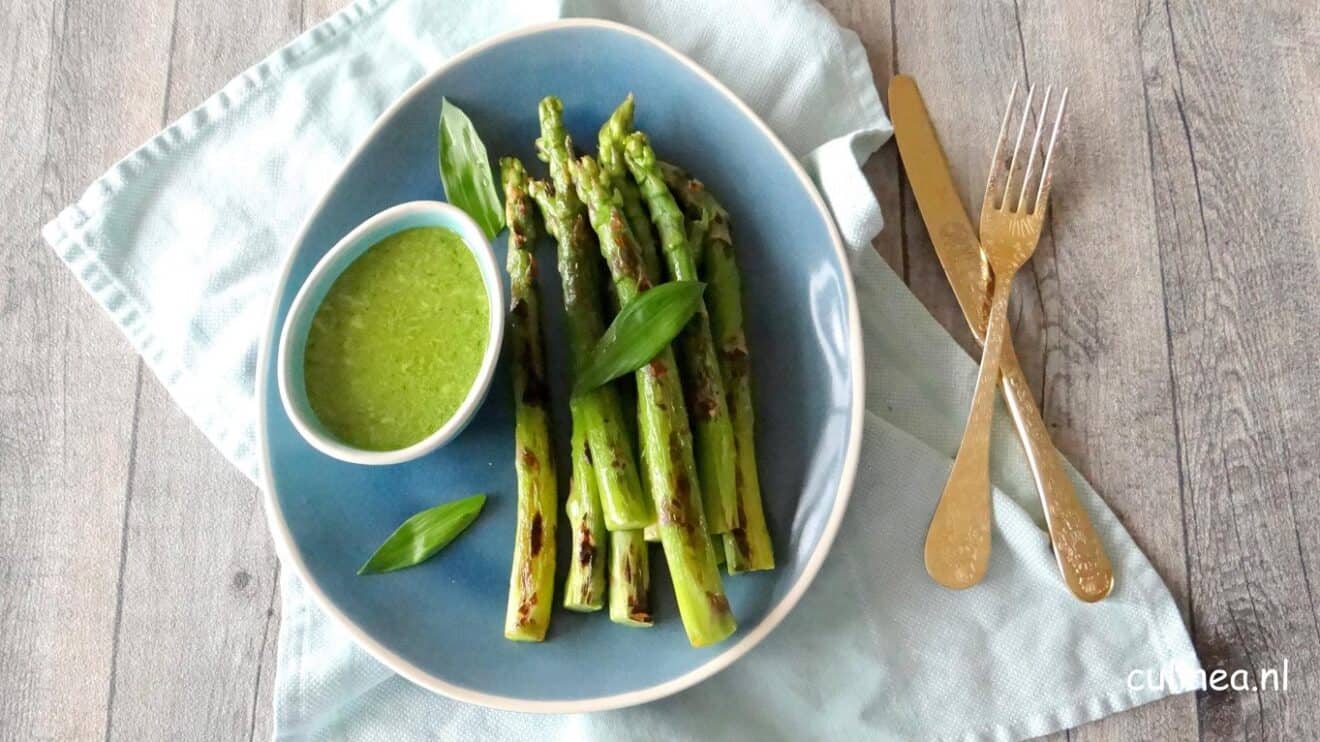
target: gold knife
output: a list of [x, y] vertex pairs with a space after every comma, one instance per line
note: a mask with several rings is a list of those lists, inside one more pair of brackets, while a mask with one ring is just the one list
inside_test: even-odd
[[[991, 276], [982, 257], [979, 239], [953, 184], [947, 161], [914, 79], [905, 75], [894, 76], [889, 87], [890, 114], [900, 155], [916, 200], [937, 255], [972, 332], [981, 344], [985, 339]], [[1065, 583], [1074, 595], [1087, 603], [1101, 600], [1113, 590], [1113, 568], [1062, 464], [1062, 458], [1052, 443], [1010, 341], [1005, 343], [1001, 364], [1001, 381], [1009, 410], [1018, 428], [1041, 498], [1057, 562]]]

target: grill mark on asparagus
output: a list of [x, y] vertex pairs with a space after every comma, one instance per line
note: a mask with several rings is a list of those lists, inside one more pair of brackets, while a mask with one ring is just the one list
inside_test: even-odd
[[687, 517], [691, 507], [692, 484], [684, 467], [677, 464], [682, 461], [683, 449], [678, 433], [672, 430], [668, 438], [669, 459], [676, 464], [671, 468], [673, 475], [671, 486], [672, 494], [664, 503], [661, 514], [667, 524], [671, 524], [690, 531], [696, 525]]
[[[639, 261], [636, 250], [615, 250], [610, 252], [609, 256], [612, 272], [616, 277], [624, 276], [637, 281], [639, 293], [650, 287], [646, 279], [646, 273]], [[624, 244], [631, 241], [631, 233], [619, 209], [614, 209], [610, 214], [607, 227], [613, 234], [619, 244]]]
[[524, 626], [531, 623], [531, 613], [539, 601], [534, 586], [534, 578], [531, 567], [531, 560], [524, 562], [520, 577], [521, 589], [524, 596], [517, 610], [516, 620], [519, 626]]
[[746, 562], [750, 557], [750, 545], [746, 530], [741, 525], [730, 529], [729, 534], [733, 538], [735, 547], [740, 559]]
[[531, 470], [539, 469], [540, 463], [538, 457], [529, 448], [523, 447], [520, 453], [523, 465]]
[[[627, 615], [630, 620], [639, 623], [652, 623], [653, 619], [649, 605], [649, 595], [647, 590], [630, 591], [627, 597]], [[622, 569], [624, 582], [633, 585], [634, 562], [639, 561], [635, 550], [630, 549], [623, 562]]]
[[[735, 550], [740, 560], [745, 561], [750, 560], [750, 543], [745, 526], [746, 518], [743, 498], [740, 496], [735, 499], [735, 521], [730, 529], [729, 534], [733, 539]], [[743, 492], [745, 476], [742, 467], [738, 465], [735, 469], [735, 492]]]
[[[707, 368], [705, 364], [688, 364], [699, 366], [692, 375], [688, 383], [689, 410], [694, 422], [705, 422], [715, 419], [720, 403], [716, 390], [722, 382], [718, 377], [718, 367]], [[698, 333], [694, 331], [694, 324], [701, 321], [708, 321], [705, 308], [698, 308], [698, 314], [684, 331], [684, 340], [690, 356], [698, 356], [703, 352], [710, 353], [708, 357], [713, 358], [716, 352], [712, 343], [708, 347]]]
[[730, 613], [731, 610], [727, 598], [723, 595], [709, 591], [706, 592], [707, 601], [714, 612], [719, 613]]
[[715, 419], [716, 406], [715, 402], [708, 395], [703, 395], [699, 392], [694, 391], [691, 415], [699, 422], [709, 421]]
[[594, 560], [596, 550], [593, 535], [585, 521], [579, 527], [579, 539], [578, 560], [580, 565], [585, 568], [589, 568]]
[[715, 419], [718, 405], [713, 389], [712, 381], [704, 372], [699, 376], [692, 379], [689, 397], [691, 398], [690, 413], [695, 422], [705, 422]]
[[[543, 370], [538, 362], [528, 362], [526, 366], [526, 377], [522, 394], [522, 401], [524, 405], [531, 407], [543, 407], [547, 397], [547, 387], [543, 375]], [[524, 350], [524, 358], [535, 358], [530, 354], [533, 352], [532, 343], [528, 341]]]
[[[534, 335], [524, 331], [515, 333], [519, 343], [517, 354], [522, 360], [526, 376], [521, 393], [522, 404], [533, 407], [543, 407], [547, 396], [547, 391], [541, 359], [534, 346]], [[510, 308], [513, 324], [519, 328], [526, 328], [530, 321], [530, 308], [528, 303], [523, 297], [514, 295]]]
[[530, 543], [530, 555], [535, 558], [540, 552], [542, 546], [543, 536], [542, 514], [538, 511], [533, 517], [531, 526], [529, 539]]
[[580, 212], [574, 217], [571, 227], [573, 240], [575, 244], [584, 244], [594, 241], [594, 235], [591, 229], [585, 212]]
[[637, 596], [630, 596], [628, 602], [628, 615], [629, 619], [635, 622], [649, 624], [653, 622], [653, 618], [649, 608], [649, 602], [644, 594]]
[[[523, 227], [532, 224], [531, 202], [526, 196], [526, 192], [521, 189], [513, 189], [509, 195], [516, 197], [509, 199], [509, 205], [513, 212], [513, 219], [507, 220], [512, 224]], [[520, 249], [525, 248], [529, 241], [529, 231], [525, 227], [511, 230], [512, 247]]]
[[732, 379], [740, 379], [747, 376], [749, 372], [749, 365], [748, 354], [745, 348], [745, 341], [740, 338], [736, 344], [732, 344], [724, 349], [723, 353], [727, 363], [729, 374]]

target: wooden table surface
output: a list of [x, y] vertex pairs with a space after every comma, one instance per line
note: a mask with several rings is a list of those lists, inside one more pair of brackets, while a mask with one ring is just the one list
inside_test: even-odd
[[[1059, 446], [1101, 491], [1176, 594], [1207, 667], [1260, 669], [1290, 663], [1288, 691], [1214, 692], [1174, 697], [1067, 732], [1075, 740], [1320, 739], [1320, 622], [1309, 574], [1320, 574], [1320, 248], [1320, 6], [1313, 2], [962, 2], [830, 0], [836, 18], [862, 36], [881, 90], [895, 71], [917, 76], [940, 131], [966, 202], [975, 204], [1004, 95], [1013, 82], [1062, 82], [1073, 86], [1065, 161], [1045, 239], [1016, 285], [1012, 313], [1018, 351]], [[0, 17], [0, 192], [0, 740], [269, 738], [280, 576], [255, 488], [214, 451], [41, 239], [37, 230], [104, 169], [257, 60], [336, 9], [337, 0], [8, 0]], [[876, 246], [959, 341], [972, 346], [898, 168], [891, 142], [866, 167], [889, 221]]]

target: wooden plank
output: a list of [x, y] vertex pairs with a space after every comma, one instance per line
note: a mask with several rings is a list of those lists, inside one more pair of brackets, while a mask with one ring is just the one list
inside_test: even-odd
[[[265, 739], [270, 737], [278, 614], [278, 569], [257, 489], [216, 451], [150, 374], [146, 375], [140, 397], [140, 417], [122, 590], [123, 614], [119, 639], [111, 724], [107, 738], [130, 740], [154, 738], [202, 740]], [[171, 35], [167, 100], [161, 123], [174, 120], [299, 32], [302, 5], [281, 0], [238, 0], [217, 5], [196, 0], [179, 0]]]
[[1298, 669], [1320, 667], [1320, 628], [1311, 576], [1320, 568], [1320, 507], [1313, 498], [1317, 485], [1316, 442], [1320, 437], [1320, 340], [1313, 329], [1320, 319], [1317, 195], [1320, 191], [1320, 114], [1314, 94], [1320, 66], [1315, 50], [1320, 18], [1314, 3], [1198, 6], [1171, 3], [1147, 19], [1146, 33], [1166, 41], [1143, 46], [1154, 196], [1160, 226], [1158, 248], [1168, 306], [1168, 330], [1187, 512], [1192, 613], [1198, 649], [1208, 668], [1256, 671], [1290, 662], [1288, 692], [1212, 692], [1202, 697], [1200, 723], [1206, 739], [1314, 739], [1320, 737], [1320, 677]]
[[304, 29], [309, 29], [329, 16], [346, 6], [341, 0], [303, 0], [301, 17]]
[[0, 595], [4, 595], [0, 628], [0, 739], [88, 739], [100, 737], [104, 727], [117, 614], [116, 596], [122, 550], [121, 534], [131, 472], [130, 451], [136, 430], [135, 399], [140, 367], [128, 344], [39, 237], [38, 229], [106, 167], [158, 127], [163, 78], [149, 62], [163, 57], [165, 39], [151, 31], [159, 26], [159, 3], [67, 4], [56, 2], [13, 2], [0, 16], [0, 83], [4, 90], [3, 205], [0, 224], [0, 410]]
[[265, 739], [270, 737], [270, 693], [274, 670], [278, 614], [277, 567], [256, 488], [207, 442], [153, 378], [144, 379], [123, 583], [123, 608], [110, 739]]

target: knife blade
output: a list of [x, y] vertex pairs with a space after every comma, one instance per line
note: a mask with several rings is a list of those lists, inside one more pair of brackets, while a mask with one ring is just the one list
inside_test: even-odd
[[900, 155], [921, 215], [962, 312], [978, 341], [983, 343], [989, 310], [989, 274], [987, 264], [982, 258], [977, 233], [963, 206], [951, 177], [948, 163], [914, 79], [906, 75], [897, 75], [891, 81], [888, 92], [891, 118]]

